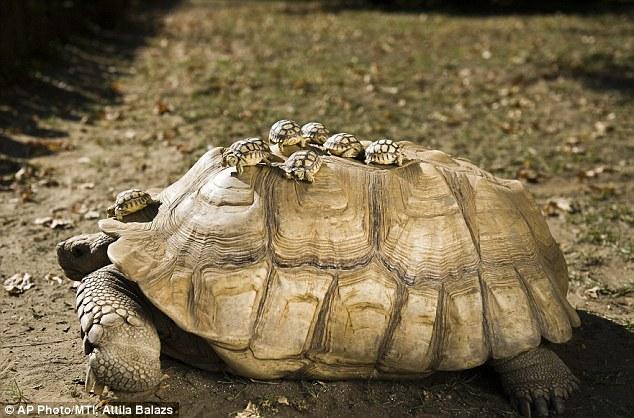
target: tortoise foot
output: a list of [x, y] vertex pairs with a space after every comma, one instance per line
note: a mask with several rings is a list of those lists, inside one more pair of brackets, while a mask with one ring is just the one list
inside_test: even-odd
[[109, 265], [90, 274], [83, 279], [78, 289], [76, 306], [81, 325], [81, 331], [88, 360], [86, 376], [86, 391], [101, 394], [105, 387], [116, 391], [135, 392], [146, 391], [155, 387], [161, 380], [160, 363], [160, 343], [157, 331], [138, 295], [136, 286], [124, 278], [113, 265]]
[[564, 402], [578, 387], [579, 381], [557, 355], [543, 346], [523, 353], [512, 358], [496, 360], [492, 362], [494, 369], [499, 373], [503, 386], [513, 405], [523, 417], [558, 415], [564, 412]]

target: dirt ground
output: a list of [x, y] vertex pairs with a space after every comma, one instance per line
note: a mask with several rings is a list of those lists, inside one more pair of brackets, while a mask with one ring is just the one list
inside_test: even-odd
[[[318, 120], [335, 130], [346, 130], [362, 136], [413, 140], [471, 160], [497, 175], [522, 179], [543, 208], [554, 236], [560, 242], [571, 270], [569, 300], [578, 309], [583, 323], [570, 343], [553, 347], [582, 381], [581, 390], [567, 403], [569, 417], [631, 416], [634, 404], [634, 23], [631, 14], [472, 15], [408, 10], [337, 9], [317, 3], [189, 1], [136, 10], [116, 31], [96, 30], [57, 47], [55, 60], [36, 61], [20, 82], [0, 92], [0, 279], [28, 272], [35, 286], [15, 297], [0, 289], [0, 403], [58, 401], [96, 403], [100, 400], [83, 392], [85, 364], [74, 307], [74, 283], [65, 278], [55, 260], [55, 244], [68, 236], [96, 230], [96, 222], [118, 191], [133, 187], [163, 187], [178, 178], [211, 145], [224, 145], [239, 137], [264, 135], [275, 119]], [[263, 416], [352, 417], [413, 416], [514, 416], [493, 374], [485, 367], [459, 373], [437, 374], [426, 380], [411, 382], [261, 382], [198, 371], [166, 358], [162, 366], [169, 377], [147, 400], [179, 402], [181, 416], [228, 416], [254, 404]]]

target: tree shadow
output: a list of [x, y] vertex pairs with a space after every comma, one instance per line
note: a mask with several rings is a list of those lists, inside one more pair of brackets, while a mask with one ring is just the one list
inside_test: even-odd
[[577, 79], [590, 89], [612, 91], [629, 97], [634, 96], [634, 54], [617, 61], [614, 55], [603, 52], [597, 52], [584, 57], [581, 61], [576, 63], [566, 62], [558, 62], [558, 66], [561, 73], [566, 76]]
[[178, 0], [164, 0], [153, 2], [132, 2], [129, 10], [109, 30], [90, 23], [78, 34], [70, 35], [65, 42], [52, 42], [45, 54], [32, 57], [10, 75], [10, 81], [5, 83], [0, 90], [0, 153], [23, 158], [30, 157], [28, 145], [19, 145], [15, 138], [18, 134], [39, 138], [63, 138], [69, 134], [63, 130], [44, 126], [42, 120], [55, 119], [78, 121], [97, 105], [116, 103], [121, 97], [112, 81], [121, 74], [119, 69], [132, 60], [137, 50], [145, 44], [147, 38], [153, 35], [160, 26], [160, 17], [177, 4]]
[[634, 4], [626, 0], [556, 0], [546, 1], [540, 0], [536, 1], [524, 0], [475, 0], [471, 1], [449, 0], [321, 0], [321, 7], [332, 12], [336, 12], [348, 10], [379, 10], [383, 12], [410, 13], [422, 13], [427, 12], [444, 13], [461, 16], [484, 16], [514, 14], [550, 14], [554, 13], [575, 14], [616, 13], [630, 13], [634, 8]]

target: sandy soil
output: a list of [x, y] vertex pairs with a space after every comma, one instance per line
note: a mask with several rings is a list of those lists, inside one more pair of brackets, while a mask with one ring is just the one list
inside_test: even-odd
[[[581, 390], [569, 402], [566, 417], [629, 416], [634, 408], [634, 295], [633, 196], [634, 160], [631, 16], [467, 16], [408, 12], [386, 13], [369, 10], [328, 10], [316, 4], [189, 2], [152, 9], [139, 9], [115, 32], [94, 31], [59, 48], [59, 60], [36, 64], [22, 82], [3, 91], [0, 112], [0, 279], [28, 272], [35, 286], [16, 296], [0, 290], [0, 403], [58, 401], [96, 403], [100, 400], [83, 392], [85, 362], [74, 310], [74, 287], [55, 263], [55, 244], [68, 236], [96, 230], [96, 217], [102, 217], [116, 192], [132, 187], [163, 187], [176, 179], [211, 145], [224, 145], [236, 137], [264, 134], [272, 122], [284, 116], [304, 121], [318, 117], [325, 123], [365, 135], [381, 135], [416, 140], [468, 158], [499, 175], [522, 178], [544, 208], [552, 231], [564, 250], [572, 273], [569, 299], [578, 309], [583, 322], [570, 343], [553, 347], [582, 381]], [[179, 402], [181, 416], [228, 416], [253, 403], [263, 416], [483, 416], [514, 416], [494, 375], [485, 367], [458, 373], [439, 374], [417, 382], [258, 382], [195, 370], [166, 358], [163, 364], [168, 380], [144, 399]], [[70, 221], [52, 229], [42, 217]], [[412, 48], [422, 46], [428, 53], [418, 56]]]

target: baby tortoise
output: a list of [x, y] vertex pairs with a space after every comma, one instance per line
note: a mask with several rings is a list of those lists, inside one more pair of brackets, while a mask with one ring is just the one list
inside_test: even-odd
[[310, 150], [303, 150], [297, 151], [289, 156], [285, 163], [279, 166], [284, 171], [287, 178], [310, 182], [314, 182], [314, 177], [321, 167], [322, 163], [321, 157], [314, 151], [309, 149]]
[[239, 140], [234, 143], [227, 149], [223, 153], [223, 166], [227, 167], [228, 166], [232, 167], [235, 166], [238, 174], [242, 174], [245, 166], [254, 166], [263, 161], [265, 162], [269, 162], [270, 150], [267, 144], [266, 144], [259, 138], [247, 138], [249, 139]]
[[318, 122], [311, 122], [302, 126], [301, 133], [303, 137], [307, 138], [308, 142], [314, 144], [319, 145], [323, 145], [326, 141], [330, 135], [328, 129], [324, 127], [324, 125]]
[[274, 144], [278, 145], [280, 152], [283, 152], [283, 147], [300, 144], [300, 147], [307, 147], [308, 139], [302, 136], [300, 127], [297, 122], [290, 120], [279, 120], [271, 128], [269, 135], [269, 141]]
[[365, 150], [365, 164], [371, 164], [386, 165], [395, 164], [399, 166], [403, 165], [404, 156], [399, 145], [394, 141], [387, 139], [381, 139], [371, 143]]
[[137, 212], [145, 208], [154, 202], [150, 194], [145, 191], [138, 189], [130, 189], [121, 192], [116, 196], [115, 203], [107, 209], [107, 213], [108, 217], [113, 217], [120, 221], [127, 215]]
[[354, 135], [346, 133], [338, 133], [328, 138], [324, 144], [324, 148], [331, 154], [337, 156], [347, 158], [356, 158], [363, 150], [363, 146], [359, 140]]

